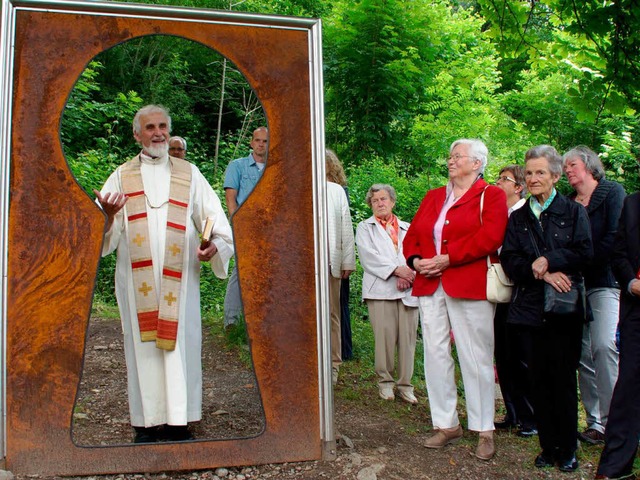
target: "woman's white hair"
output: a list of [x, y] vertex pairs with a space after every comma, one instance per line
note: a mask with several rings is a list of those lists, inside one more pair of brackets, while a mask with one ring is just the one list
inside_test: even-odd
[[477, 160], [481, 161], [480, 173], [484, 173], [485, 168], [487, 164], [488, 158], [488, 149], [485, 144], [481, 140], [477, 139], [469, 139], [463, 138], [455, 141], [451, 144], [449, 152], [451, 154], [456, 146], [461, 145], [469, 145], [469, 155], [473, 158]]

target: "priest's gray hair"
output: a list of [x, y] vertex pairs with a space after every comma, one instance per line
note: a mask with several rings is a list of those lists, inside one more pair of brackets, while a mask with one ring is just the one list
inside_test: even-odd
[[140, 117], [144, 115], [149, 115], [155, 113], [162, 113], [167, 119], [167, 124], [169, 132], [171, 131], [171, 118], [167, 110], [163, 106], [151, 104], [143, 107], [137, 111], [134, 117], [133, 122], [133, 128], [136, 134], [140, 134], [141, 130]]

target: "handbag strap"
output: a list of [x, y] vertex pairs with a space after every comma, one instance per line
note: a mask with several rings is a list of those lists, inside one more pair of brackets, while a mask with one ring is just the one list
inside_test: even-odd
[[528, 230], [529, 235], [533, 245], [537, 258], [541, 257], [541, 254], [536, 240], [533, 233], [533, 229], [531, 224], [530, 223]]
[[[484, 198], [485, 192], [488, 187], [488, 184], [483, 190], [480, 199], [480, 221], [481, 225], [483, 225], [482, 214], [483, 210]], [[491, 262], [490, 255], [487, 255], [487, 268], [491, 268], [492, 263]]]
[[485, 192], [488, 187], [487, 185], [483, 190], [480, 199], [480, 221], [481, 225], [483, 225], [482, 214], [483, 210], [484, 198]]

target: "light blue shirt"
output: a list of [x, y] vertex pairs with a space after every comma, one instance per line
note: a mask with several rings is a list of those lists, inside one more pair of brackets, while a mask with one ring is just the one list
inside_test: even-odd
[[261, 177], [264, 169], [264, 163], [260, 166], [255, 160], [251, 153], [248, 157], [241, 158], [231, 161], [226, 169], [223, 189], [231, 188], [237, 191], [236, 201], [239, 207], [243, 203], [255, 187], [258, 181]]

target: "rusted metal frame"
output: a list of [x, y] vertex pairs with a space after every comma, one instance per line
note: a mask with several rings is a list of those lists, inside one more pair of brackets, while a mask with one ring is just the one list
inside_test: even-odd
[[[333, 412], [330, 367], [328, 305], [327, 287], [328, 283], [328, 268], [325, 235], [323, 224], [326, 217], [326, 206], [324, 172], [324, 139], [322, 105], [322, 91], [320, 29], [319, 23], [308, 32], [316, 43], [311, 43], [309, 54], [313, 59], [310, 63], [309, 79], [314, 83], [310, 93], [311, 109], [311, 156], [316, 166], [312, 169], [314, 196], [312, 204], [315, 217], [313, 223], [316, 276], [315, 281], [316, 301], [323, 305], [322, 310], [316, 309], [316, 315], [321, 334], [317, 337], [322, 339], [322, 345], [318, 344], [318, 371], [320, 378], [319, 392], [320, 430], [322, 440], [330, 445], [335, 445], [333, 430]], [[24, 10], [40, 10], [32, 6], [36, 4], [49, 6], [62, 4], [67, 5], [96, 7], [98, 2], [85, 3], [81, 2], [47, 2], [31, 0], [24, 0], [20, 2], [14, 1], [14, 5], [20, 4]], [[117, 4], [105, 4], [109, 11]], [[12, 68], [5, 70], [11, 79]], [[151, 15], [136, 15], [139, 18], [147, 18]], [[244, 23], [255, 28], [262, 25]], [[201, 23], [218, 23], [211, 21], [204, 21]], [[183, 10], [193, 13], [192, 8]], [[102, 16], [116, 16], [112, 13]], [[158, 7], [145, 7], [150, 10]], [[6, 97], [7, 103], [12, 95]], [[5, 190], [5, 200], [8, 194]], [[91, 14], [100, 15], [93, 11]], [[176, 10], [171, 8], [172, 13]]]
[[152, 5], [129, 3], [125, 3], [78, 0], [8, 0], [8, 3], [19, 9], [31, 9], [39, 11], [55, 11], [71, 13], [94, 14], [105, 16], [113, 15], [163, 19], [178, 19], [184, 21], [211, 22], [222, 22], [229, 24], [258, 26], [262, 25], [266, 27], [274, 26], [280, 29], [285, 28], [308, 30], [316, 24], [317, 20], [304, 18], [225, 11], [200, 9], [187, 7]]

